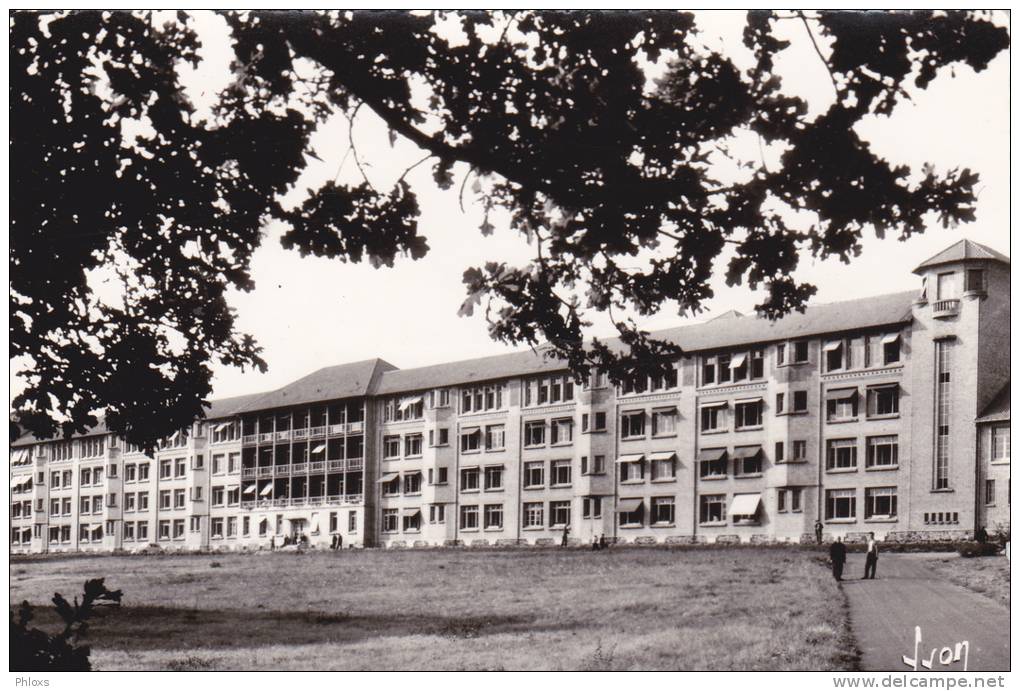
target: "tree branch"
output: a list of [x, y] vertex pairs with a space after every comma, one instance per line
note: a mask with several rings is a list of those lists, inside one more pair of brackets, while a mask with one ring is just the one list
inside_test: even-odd
[[830, 79], [833, 85], [837, 101], [839, 101], [841, 97], [840, 91], [834, 74], [828, 61], [821, 52], [807, 18], [801, 10], [796, 13], [800, 18], [807, 32], [815, 51], [829, 73]]

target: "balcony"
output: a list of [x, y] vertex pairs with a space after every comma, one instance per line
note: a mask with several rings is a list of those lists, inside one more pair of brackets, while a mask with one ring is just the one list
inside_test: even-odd
[[295, 441], [299, 440], [303, 440], [308, 438], [308, 428], [300, 428], [292, 430], [292, 437]]
[[258, 439], [258, 435], [254, 434], [251, 434], [242, 436], [242, 444], [247, 445], [252, 445], [256, 444]]
[[262, 499], [245, 501], [241, 503], [241, 508], [246, 510], [276, 508], [298, 508], [306, 506], [344, 506], [357, 505], [363, 503], [363, 494], [350, 494], [348, 495], [336, 495], [313, 497]]
[[323, 438], [326, 434], [326, 426], [317, 426], [309, 429], [309, 438]]
[[275, 436], [277, 441], [286, 441], [290, 440], [291, 436], [291, 432], [288, 430], [284, 431], [278, 431]]
[[932, 317], [940, 319], [954, 317], [959, 314], [960, 299], [946, 299], [936, 301], [932, 303]]
[[258, 435], [259, 442], [264, 443], [273, 443], [275, 435], [272, 431], [267, 433], [262, 433]]

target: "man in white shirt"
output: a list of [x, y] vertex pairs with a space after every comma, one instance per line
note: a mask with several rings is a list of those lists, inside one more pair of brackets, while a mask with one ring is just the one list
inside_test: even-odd
[[864, 579], [874, 579], [877, 565], [878, 553], [877, 544], [875, 538], [874, 532], [870, 532], [867, 542], [866, 560]]

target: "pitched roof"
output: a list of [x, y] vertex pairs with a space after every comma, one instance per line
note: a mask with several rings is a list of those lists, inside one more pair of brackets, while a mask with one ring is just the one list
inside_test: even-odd
[[[746, 316], [732, 310], [706, 322], [650, 332], [650, 337], [675, 343], [688, 353], [836, 333], [908, 323], [912, 318], [912, 304], [917, 291], [904, 292], [808, 307], [804, 313], [794, 313], [775, 321], [756, 316]], [[556, 358], [543, 356], [541, 345], [537, 352], [527, 351], [405, 370], [393, 370], [384, 373], [374, 393], [382, 395], [427, 389], [565, 369], [567, 363]], [[623, 348], [618, 338], [606, 339], [607, 346], [617, 349]]]
[[967, 260], [988, 260], [1002, 262], [1009, 266], [1010, 258], [991, 248], [967, 239], [963, 239], [923, 262], [913, 270], [915, 274], [921, 274], [925, 269], [949, 263]]
[[[64, 439], [60, 435], [47, 439], [40, 438], [28, 431], [11, 444], [11, 448], [29, 446], [38, 443], [52, 441], [61, 441]], [[89, 427], [84, 434], [73, 434], [71, 438], [76, 439], [101, 434], [107, 433], [108, 429], [105, 423], [105, 419], [101, 417], [95, 425]]]
[[561, 370], [565, 368], [565, 363], [557, 358], [546, 357], [540, 346], [536, 351], [531, 350], [409, 369], [395, 369], [383, 373], [373, 393], [382, 395], [493, 380], [522, 374]]
[[235, 413], [270, 409], [367, 395], [372, 390], [382, 372], [395, 369], [393, 365], [378, 358], [322, 368], [285, 386], [257, 397], [235, 409]]
[[976, 420], [977, 423], [1004, 421], [1010, 421], [1010, 383], [1007, 381], [1006, 383], [989, 404], [985, 408]]
[[246, 406], [253, 403], [262, 397], [267, 395], [268, 392], [259, 392], [261, 393], [250, 394], [224, 398], [220, 399], [212, 399], [206, 407], [205, 420], [211, 420], [231, 416], [242, 409]]

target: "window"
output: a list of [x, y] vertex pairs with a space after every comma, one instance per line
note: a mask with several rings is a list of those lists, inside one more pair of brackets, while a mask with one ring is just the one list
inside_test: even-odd
[[484, 488], [487, 490], [503, 490], [503, 465], [498, 466], [487, 466], [484, 470]]
[[571, 475], [572, 465], [570, 460], [556, 460], [551, 462], [550, 466], [551, 486], [563, 486], [570, 485], [572, 480]]
[[713, 357], [702, 357], [701, 380], [702, 386], [714, 384], [716, 380], [716, 359]]
[[[158, 522], [158, 540], [169, 540], [171, 532], [171, 522], [168, 520], [162, 520]], [[220, 522], [220, 532], [219, 536], [222, 536], [222, 519], [218, 519]], [[216, 537], [215, 526], [214, 527], [214, 532], [213, 536]]]
[[568, 375], [548, 377], [529, 380], [524, 383], [524, 406], [530, 406], [552, 404], [574, 401], [574, 382], [572, 376]]
[[857, 465], [857, 444], [856, 439], [835, 439], [827, 441], [827, 469], [832, 470], [839, 470], [856, 469]]
[[897, 487], [875, 487], [865, 489], [865, 519], [876, 518], [894, 518], [897, 514]]
[[777, 441], [775, 444], [774, 463], [783, 463], [785, 460], [785, 444], [781, 441]]
[[348, 533], [357, 533], [357, 511], [348, 511]]
[[91, 485], [91, 469], [86, 468], [80, 470], [80, 485], [85, 486]]
[[1010, 426], [996, 426], [991, 428], [991, 449], [992, 453], [991, 462], [1009, 462], [1010, 458]]
[[476, 505], [469, 506], [463, 504], [460, 508], [460, 528], [463, 530], [472, 530], [479, 528], [479, 507]]
[[675, 455], [671, 454], [667, 457], [657, 457], [653, 453], [651, 464], [651, 477], [652, 481], [666, 481], [675, 479], [675, 473], [676, 459]]
[[175, 489], [174, 492], [174, 509], [180, 509], [186, 506], [186, 489]]
[[448, 467], [436, 467], [436, 480], [435, 484], [444, 485], [448, 483]]
[[56, 442], [52, 444], [53, 458], [54, 461], [70, 460], [73, 456], [73, 442], [69, 441], [65, 442]]
[[421, 513], [417, 510], [413, 510], [406, 513], [403, 517], [403, 531], [408, 532], [418, 532], [421, 528]]
[[62, 515], [67, 516], [71, 515], [72, 511], [72, 502], [70, 498], [64, 498], [61, 505], [62, 511]]
[[66, 488], [72, 486], [73, 482], [73, 471], [67, 470], [63, 471], [62, 478], [62, 486]]
[[786, 344], [776, 344], [776, 365], [781, 366], [785, 364], [786, 360]]
[[160, 471], [159, 475], [160, 479], [168, 479], [172, 477], [172, 460], [167, 459], [160, 461]]
[[400, 457], [401, 440], [399, 435], [386, 435], [383, 439], [384, 458], [388, 459]]
[[702, 479], [707, 478], [712, 478], [727, 477], [728, 473], [728, 462], [726, 449], [703, 449], [699, 455], [699, 474]]
[[735, 426], [736, 430], [747, 428], [763, 426], [763, 403], [761, 399], [756, 400], [743, 402], [736, 402], [734, 406]]
[[51, 472], [51, 479], [50, 484], [52, 489], [58, 489], [61, 485], [60, 480], [61, 476], [60, 472]]
[[582, 432], [601, 432], [606, 430], [606, 412], [596, 412], [594, 415], [593, 425], [590, 425], [590, 417], [588, 413], [582, 414]]
[[192, 468], [197, 470], [204, 469], [204, 454], [196, 454], [192, 459]]
[[242, 516], [242, 535], [246, 537], [250, 535], [251, 529], [250, 531], [251, 516]]
[[826, 393], [826, 419], [830, 422], [835, 422], [853, 420], [857, 418], [858, 410], [858, 397], [856, 388], [831, 390]]
[[977, 269], [969, 269], [966, 271], [965, 282], [965, 291], [970, 292], [984, 292], [984, 274], [983, 270]]
[[404, 441], [404, 452], [405, 457], [414, 457], [422, 455], [422, 450], [423, 438], [421, 434], [410, 434], [405, 436]]
[[524, 528], [533, 527], [544, 527], [544, 505], [540, 502], [523, 503], [524, 523]]
[[808, 349], [808, 341], [796, 341], [793, 345], [794, 362], [799, 363], [807, 362], [809, 360]]
[[396, 532], [398, 529], [398, 525], [399, 513], [398, 509], [383, 509], [382, 518], [382, 532]]
[[785, 409], [785, 393], [777, 393], [776, 396], [775, 411], [776, 415], [783, 414]]
[[537, 462], [526, 462], [524, 468], [524, 486], [527, 488], [542, 487], [544, 484], [544, 462], [539, 461]]
[[211, 460], [211, 472], [215, 475], [224, 473], [226, 469], [225, 462], [225, 456], [222, 454], [213, 454]]
[[725, 403], [706, 405], [701, 408], [701, 432], [708, 432], [721, 431], [725, 429]]
[[81, 458], [95, 458], [103, 455], [104, 451], [104, 437], [94, 437], [81, 440], [80, 444]]
[[731, 369], [731, 359], [729, 355], [722, 355], [717, 358], [718, 367], [717, 378], [719, 383], [729, 382], [732, 376]]
[[488, 504], [484, 506], [484, 529], [503, 529], [503, 508], [502, 504]]
[[995, 479], [986, 479], [984, 486], [984, 502], [986, 506], [993, 506], [995, 503]]
[[806, 440], [794, 440], [792, 445], [793, 455], [792, 461], [805, 462], [807, 458], [806, 449], [807, 449]]
[[677, 432], [677, 411], [674, 407], [669, 409], [655, 410], [651, 413], [652, 429], [652, 436], [658, 437], [669, 436], [675, 436]]
[[621, 420], [621, 437], [625, 439], [641, 438], [645, 436], [645, 413], [641, 411], [622, 413]]
[[[382, 403], [383, 422], [390, 422], [416, 420], [422, 419], [424, 406], [422, 395], [413, 395], [400, 398], [391, 398]], [[342, 411], [336, 411], [336, 418], [342, 418]], [[335, 424], [334, 413], [330, 412], [331, 422]]]
[[937, 274], [937, 293], [936, 300], [941, 301], [941, 300], [954, 299], [958, 297], [958, 291], [957, 276], [954, 272]]
[[571, 503], [568, 499], [564, 501], [553, 501], [549, 502], [549, 510], [551, 521], [551, 527], [558, 527], [569, 526], [571, 523]]
[[60, 515], [60, 499], [52, 499], [50, 502], [50, 515], [55, 516]]
[[212, 506], [223, 506], [225, 503], [225, 488], [221, 486], [212, 487], [211, 500]]
[[885, 365], [890, 365], [900, 361], [900, 336], [898, 333], [888, 335], [882, 338], [883, 356], [883, 361]]
[[433, 504], [429, 506], [429, 520], [430, 524], [441, 524], [445, 523], [445, 505], [441, 504]]
[[726, 495], [701, 495], [699, 499], [699, 522], [703, 524], [718, 523], [725, 523], [725, 507]]
[[550, 430], [550, 445], [562, 445], [572, 443], [573, 420], [569, 418], [553, 419]]
[[951, 379], [955, 341], [944, 339], [935, 342], [936, 387], [935, 401], [936, 405], [935, 416], [936, 422], [935, 457], [933, 478], [935, 490], [949, 489], [950, 437], [950, 425], [952, 400]]
[[448, 428], [438, 428], [438, 446], [447, 446], [449, 442], [449, 432]]
[[591, 474], [605, 474], [605, 455], [594, 455], [592, 459]]
[[644, 458], [640, 455], [633, 455], [635, 456], [625, 457], [619, 461], [620, 477], [621, 482], [644, 482]]
[[147, 511], [149, 507], [149, 496], [150, 496], [148, 492], [144, 492], [142, 493], [138, 493], [138, 507], [139, 511]]
[[793, 412], [806, 412], [808, 408], [808, 400], [807, 391], [793, 391]]
[[[394, 473], [391, 478], [384, 482], [381, 482], [382, 486], [382, 491], [384, 496], [390, 496], [399, 495], [401, 488], [401, 481], [398, 474]], [[381, 480], [385, 480], [390, 476], [385, 476]]]
[[505, 425], [501, 424], [497, 425], [490, 425], [485, 428], [485, 447], [487, 451], [503, 450], [505, 447]]
[[544, 421], [531, 421], [525, 423], [525, 446], [531, 447], [545, 445], [545, 425]]
[[856, 519], [856, 489], [834, 489], [826, 490], [826, 511], [825, 515], [827, 520], [852, 519]]
[[750, 379], [760, 379], [764, 377], [764, 349], [756, 349], [751, 351], [750, 356]]
[[142, 463], [138, 465], [138, 481], [147, 481], [149, 478], [149, 463]]
[[651, 518], [654, 524], [659, 525], [672, 525], [675, 521], [675, 501], [674, 497], [653, 497], [651, 500]]
[[762, 450], [760, 446], [755, 446], [751, 447], [737, 447], [734, 451], [734, 473], [736, 477], [751, 476], [759, 476], [762, 472]]
[[472, 491], [477, 491], [479, 488], [479, 469], [475, 467], [473, 468], [465, 468], [461, 470], [461, 492]]
[[584, 497], [582, 500], [582, 518], [587, 519], [600, 519], [602, 516], [602, 497], [594, 496], [596, 497]]
[[845, 346], [843, 341], [830, 341], [826, 342], [823, 348], [825, 357], [825, 371], [829, 372], [843, 369], [844, 365], [844, 352]]
[[885, 436], [867, 437], [866, 468], [893, 468], [898, 466], [898, 439], [896, 435], [889, 435]]
[[187, 467], [186, 463], [186, 459], [180, 458], [175, 460], [175, 478], [182, 478], [186, 476]]
[[504, 384], [492, 385], [461, 389], [461, 413], [481, 412], [487, 410], [498, 410], [503, 408], [503, 396]]
[[404, 494], [414, 495], [421, 493], [421, 472], [413, 471], [403, 475], [403, 488]]
[[172, 494], [170, 490], [164, 490], [159, 492], [159, 510], [167, 510], [171, 508], [172, 500]]
[[777, 492], [777, 512], [781, 513], [792, 512], [801, 512], [801, 488], [793, 488], [791, 489], [779, 489]]
[[135, 536], [135, 524], [132, 522], [124, 522], [124, 539], [128, 541], [134, 540]]
[[481, 433], [480, 428], [476, 427], [466, 428], [461, 432], [461, 452], [476, 452], [480, 450], [481, 446]]
[[895, 384], [876, 387], [872, 387], [867, 390], [867, 413], [869, 417], [890, 416], [899, 415], [899, 387]]

